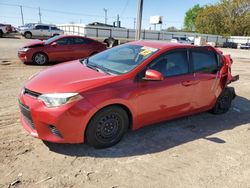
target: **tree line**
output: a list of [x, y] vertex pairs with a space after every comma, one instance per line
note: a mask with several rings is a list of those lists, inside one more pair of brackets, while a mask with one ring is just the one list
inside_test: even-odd
[[[184, 20], [184, 31], [196, 32], [208, 34], [213, 34], [227, 36], [250, 36], [250, 0], [220, 0], [218, 3], [209, 5], [201, 6], [198, 4], [193, 7], [186, 12]], [[166, 30], [172, 30], [175, 28], [171, 27]]]

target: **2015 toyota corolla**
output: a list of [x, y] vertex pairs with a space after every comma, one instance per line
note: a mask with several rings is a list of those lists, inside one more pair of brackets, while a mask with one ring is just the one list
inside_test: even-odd
[[117, 143], [128, 129], [134, 130], [144, 126], [171, 119], [205, 111], [210, 111], [217, 114], [227, 112], [235, 95], [234, 89], [226, 85], [239, 78], [231, 75], [231, 68], [232, 61], [229, 55], [224, 55], [218, 50], [210, 46], [200, 47], [180, 44], [144, 41], [137, 41], [115, 47], [95, 55], [89, 58], [65, 63], [51, 67], [41, 72], [28, 81], [23, 88], [19, 98], [21, 113], [21, 121], [24, 128], [33, 136], [47, 141], [61, 143], [81, 143], [85, 141], [97, 148], [109, 147]]

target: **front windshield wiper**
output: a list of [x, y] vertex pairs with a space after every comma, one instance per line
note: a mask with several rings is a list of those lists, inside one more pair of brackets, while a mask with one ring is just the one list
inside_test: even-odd
[[97, 71], [100, 72], [100, 71], [106, 73], [107, 74], [111, 74], [109, 70], [108, 72], [108, 69], [104, 67], [96, 65], [97, 64], [90, 64], [88, 58], [84, 59], [82, 59], [79, 61], [83, 64], [84, 63], [87, 67]]
[[97, 71], [99, 72], [99, 71], [96, 67], [89, 64], [88, 62], [88, 58], [84, 59], [81, 59], [80, 61], [81, 63], [86, 65], [87, 67]]

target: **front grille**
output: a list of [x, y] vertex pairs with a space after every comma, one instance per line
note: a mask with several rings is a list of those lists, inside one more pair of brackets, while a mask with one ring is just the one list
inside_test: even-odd
[[31, 128], [35, 130], [35, 126], [33, 122], [32, 117], [30, 112], [29, 107], [23, 104], [19, 101], [19, 105], [20, 109], [25, 121], [29, 126]]
[[32, 91], [26, 88], [24, 88], [23, 94], [25, 95], [26, 94], [36, 98], [40, 96], [42, 94], [34, 91]]
[[54, 135], [58, 137], [63, 138], [63, 137], [59, 131], [55, 126], [51, 125], [49, 125], [49, 127], [51, 131]]

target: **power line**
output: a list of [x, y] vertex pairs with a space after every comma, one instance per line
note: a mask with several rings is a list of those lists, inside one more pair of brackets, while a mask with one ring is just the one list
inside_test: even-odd
[[123, 9], [124, 10], [122, 10], [120, 15], [122, 16], [127, 8], [128, 4], [129, 4], [129, 0], [127, 0], [125, 5]]
[[[57, 13], [59, 14], [79, 16], [90, 17], [94, 18], [94, 17], [98, 18], [102, 18], [103, 16], [104, 15], [87, 14], [76, 12], [62, 11], [60, 10], [48, 9], [40, 7], [39, 16], [40, 23], [42, 21], [41, 18], [42, 20], [40, 13], [41, 15], [41, 11], [44, 12]], [[12, 7], [16, 7], [20, 8], [21, 14], [22, 23], [24, 23], [24, 21], [23, 8], [34, 9], [32, 10], [36, 9], [37, 11], [37, 7], [34, 7], [26, 5], [22, 5], [7, 3], [0, 3], [0, 5], [10, 6]], [[120, 19], [128, 19], [132, 21], [134, 24], [134, 17], [126, 16], [120, 16]], [[105, 18], [105, 22], [107, 22], [108, 18], [112, 19], [116, 19], [118, 17], [116, 16], [110, 16], [106, 15]], [[173, 21], [167, 20], [169, 21], [165, 21], [165, 23], [170, 23], [168, 24], [175, 23], [183, 23], [180, 21]], [[123, 14], [128, 6], [129, 0], [127, 0], [127, 1], [122, 11]], [[144, 18], [143, 21], [148, 22], [149, 22], [149, 19]], [[35, 20], [33, 19], [26, 19], [25, 17], [25, 20]], [[43, 21], [45, 21], [44, 19]]]

